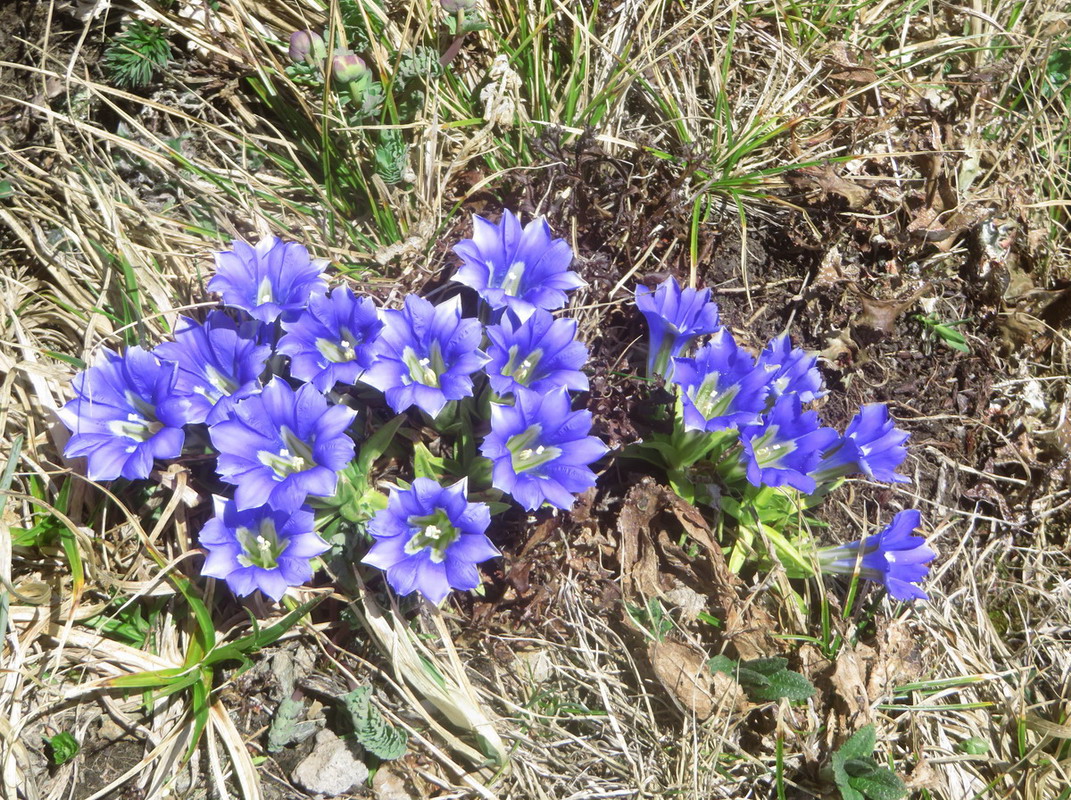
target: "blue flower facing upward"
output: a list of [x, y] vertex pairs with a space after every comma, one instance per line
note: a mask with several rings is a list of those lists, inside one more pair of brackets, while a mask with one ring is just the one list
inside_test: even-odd
[[590, 411], [571, 411], [568, 390], [564, 387], [558, 387], [543, 394], [520, 388], [514, 393], [514, 406], [493, 404], [491, 411], [491, 430], [481, 446], [481, 453], [492, 461], [492, 486], [511, 495], [524, 509], [535, 510], [545, 502], [559, 509], [568, 510], [574, 503], [576, 494], [594, 486], [597, 478], [589, 467], [609, 450], [597, 437], [589, 436], [592, 420]]
[[908, 483], [911, 479], [894, 471], [906, 460], [907, 452], [904, 442], [909, 438], [909, 434], [895, 427], [894, 421], [890, 418], [887, 406], [883, 404], [868, 404], [863, 406], [849, 424], [841, 440], [824, 453], [812, 476], [819, 484], [829, 483], [852, 474], [863, 474], [874, 480], [896, 483]]
[[478, 320], [461, 318], [460, 298], [454, 298], [436, 306], [415, 294], [405, 297], [403, 310], [387, 310], [383, 312], [384, 324], [376, 350], [376, 359], [360, 380], [384, 392], [387, 403], [398, 414], [415, 405], [434, 419], [450, 401], [473, 395], [473, 375], [486, 363], [487, 357], [479, 348], [482, 337], [482, 326]]
[[475, 565], [501, 554], [484, 534], [490, 522], [490, 509], [485, 503], [470, 503], [467, 499], [467, 481], [463, 480], [446, 488], [429, 478], [416, 478], [409, 489], [391, 489], [387, 508], [377, 512], [367, 528], [375, 541], [362, 561], [385, 571], [388, 582], [400, 596], [416, 591], [435, 604], [442, 603], [451, 589], [470, 590], [480, 585], [480, 577]]
[[802, 411], [800, 398], [792, 393], [780, 397], [769, 412], [762, 417], [759, 424], [740, 428], [741, 455], [748, 481], [755, 486], [790, 486], [808, 495], [815, 491], [816, 483], [808, 474], [819, 463], [821, 452], [838, 440], [838, 434], [833, 429], [819, 426], [817, 414], [813, 411]]
[[893, 598], [902, 601], [913, 599], [928, 599], [927, 595], [918, 585], [928, 574], [928, 563], [937, 555], [925, 543], [924, 538], [912, 535], [920, 523], [920, 512], [910, 509], [897, 513], [891, 522], [881, 533], [851, 544], [821, 549], [818, 553], [818, 562], [823, 573], [853, 575], [858, 570], [860, 577], [882, 584]]
[[295, 321], [282, 323], [286, 334], [280, 339], [277, 352], [291, 356], [290, 371], [295, 378], [310, 382], [322, 392], [330, 391], [336, 383], [353, 384], [374, 361], [374, 345], [383, 326], [373, 301], [369, 298], [358, 299], [349, 288], [337, 287], [328, 295], [314, 294], [309, 298], [308, 307]]
[[669, 277], [653, 291], [642, 285], [636, 285], [634, 302], [645, 318], [649, 331], [647, 371], [648, 377], [659, 375], [670, 378], [673, 367], [673, 359], [681, 355], [702, 336], [714, 333], [720, 328], [718, 305], [710, 300], [711, 294], [709, 289], [699, 290], [688, 288], [682, 290], [675, 278]]
[[785, 394], [796, 394], [803, 403], [811, 402], [825, 395], [824, 382], [817, 366], [817, 356], [798, 348], [793, 348], [788, 334], [783, 334], [770, 341], [758, 358], [759, 366], [766, 369], [770, 375], [770, 403]]
[[153, 351], [161, 358], [178, 364], [177, 391], [188, 396], [190, 403], [190, 422], [212, 424], [225, 418], [235, 402], [260, 391], [259, 378], [271, 353], [270, 345], [259, 344], [260, 322], [254, 321], [238, 324], [221, 311], [212, 311], [203, 323], [181, 316], [174, 333], [174, 341], [161, 343]]
[[311, 384], [305, 384], [295, 391], [283, 379], [275, 378], [260, 393], [236, 403], [231, 417], [208, 428], [212, 443], [218, 452], [217, 471], [221, 479], [236, 486], [235, 497], [237, 508], [242, 511], [264, 505], [283, 512], [294, 511], [304, 504], [307, 497], [331, 497], [336, 491], [337, 475], [354, 457], [355, 443], [345, 432], [356, 412], [343, 405], [329, 406], [325, 397]]
[[570, 270], [573, 258], [572, 250], [564, 239], [554, 238], [547, 223], [542, 218], [531, 221], [522, 229], [519, 219], [506, 209], [498, 226], [479, 216], [474, 216], [473, 238], [463, 240], [453, 248], [464, 263], [452, 279], [473, 289], [494, 310], [508, 307], [523, 320], [537, 308], [553, 310], [563, 307], [567, 301], [567, 292], [586, 285], [578, 274]]
[[87, 458], [87, 475], [91, 480], [102, 481], [121, 477], [132, 480], [148, 477], [155, 459], [177, 458], [181, 454], [185, 436], [183, 426], [191, 420], [190, 399], [177, 391], [178, 369], [176, 364], [162, 361], [149, 352], [135, 345], [121, 355], [109, 350], [103, 350], [96, 364], [78, 375], [71, 381], [76, 396], [59, 410], [58, 416], [73, 434], [63, 452], [67, 458], [83, 457]]
[[522, 323], [510, 311], [505, 314], [500, 324], [487, 327], [486, 331], [490, 344], [487, 349], [489, 359], [486, 369], [492, 389], [501, 396], [513, 393], [518, 388], [526, 388], [538, 392], [545, 392], [557, 386], [563, 386], [575, 391], [586, 391], [589, 387], [587, 376], [581, 370], [588, 357], [588, 350], [584, 344], [576, 340], [577, 322], [570, 319], [555, 319], [549, 311], [537, 309]]
[[288, 587], [302, 585], [312, 578], [311, 559], [329, 549], [329, 545], [314, 532], [314, 513], [307, 507], [285, 512], [264, 506], [240, 511], [233, 500], [214, 496], [215, 516], [206, 523], [199, 534], [199, 541], [208, 553], [202, 569], [202, 575], [224, 580], [237, 596], [244, 597], [259, 589], [265, 595], [275, 601], [280, 600]]
[[295, 242], [284, 242], [275, 237], [269, 237], [260, 241], [255, 248], [240, 240], [233, 241], [232, 250], [215, 253], [217, 272], [207, 285], [208, 290], [221, 294], [224, 305], [244, 310], [252, 317], [266, 323], [274, 322], [277, 318], [294, 319], [304, 309], [312, 293], [326, 291], [322, 271], [327, 262], [322, 260], [313, 260], [304, 246]]
[[738, 346], [728, 330], [722, 327], [714, 335], [711, 341], [699, 349], [694, 358], [675, 358], [671, 381], [678, 386], [682, 405], [685, 430], [714, 432], [754, 424], [766, 406], [769, 378], [765, 370], [757, 366], [752, 356]]

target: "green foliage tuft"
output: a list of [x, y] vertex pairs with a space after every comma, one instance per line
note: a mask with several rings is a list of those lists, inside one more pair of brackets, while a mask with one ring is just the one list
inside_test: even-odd
[[47, 748], [49, 759], [54, 766], [60, 766], [72, 760], [80, 750], [80, 745], [73, 735], [67, 732], [61, 732], [47, 740]]
[[834, 779], [843, 800], [897, 800], [907, 794], [907, 788], [895, 773], [877, 764], [873, 757], [873, 752], [876, 742], [876, 727], [872, 724], [862, 728], [846, 741], [832, 756], [832, 767]]
[[129, 88], [140, 88], [148, 85], [159, 71], [166, 67], [173, 55], [165, 32], [161, 27], [139, 20], [133, 22], [129, 27], [115, 37], [105, 52], [103, 66], [106, 75], [114, 85]]

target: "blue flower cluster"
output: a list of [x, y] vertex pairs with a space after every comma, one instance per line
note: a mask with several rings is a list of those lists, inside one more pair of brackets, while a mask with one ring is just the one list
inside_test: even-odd
[[[217, 271], [208, 284], [229, 310], [212, 310], [203, 322], [181, 317], [173, 338], [150, 351], [135, 346], [120, 354], [105, 349], [98, 363], [73, 379], [74, 397], [59, 414], [72, 433], [64, 455], [86, 458], [91, 480], [148, 478], [156, 460], [180, 457], [191, 425], [204, 425], [217, 457], [217, 478], [234, 487], [230, 497], [215, 497], [215, 514], [199, 538], [207, 553], [203, 574], [225, 580], [240, 597], [257, 590], [274, 599], [312, 577], [311, 559], [329, 548], [316, 532], [315, 506], [336, 494], [339, 473], [355, 460], [355, 442], [347, 432], [356, 417], [354, 396], [338, 401], [357, 381], [381, 391], [386, 404], [398, 414], [416, 407], [435, 421], [451, 403], [471, 397], [484, 384], [492, 395], [490, 430], [482, 444], [493, 486], [527, 509], [572, 507], [575, 495], [596, 483], [590, 465], [608, 450], [591, 432], [591, 413], [572, 410], [569, 390], [585, 391], [587, 348], [576, 340], [576, 322], [549, 313], [565, 305], [567, 291], [584, 284], [570, 268], [573, 253], [540, 219], [524, 226], [507, 210], [499, 226], [476, 217], [474, 238], [455, 247], [464, 264], [454, 279], [475, 289], [489, 308], [494, 324], [463, 316], [459, 296], [437, 305], [411, 294], [400, 309], [383, 309], [341, 285], [328, 291], [323, 262], [312, 259], [304, 246], [270, 237], [253, 246], [240, 241], [216, 255]], [[375, 540], [364, 561], [385, 570], [388, 582], [403, 595], [415, 590], [437, 603], [452, 589], [473, 589], [480, 582], [474, 565], [499, 554], [484, 534], [491, 520], [487, 504], [469, 502], [467, 478], [446, 488], [425, 477], [394, 491], [367, 528]]]
[[[756, 358], [737, 344], [731, 332], [720, 324], [718, 309], [707, 290], [684, 289], [671, 277], [654, 290], [639, 286], [634, 299], [649, 328], [648, 375], [662, 375], [678, 396], [678, 423], [686, 436], [703, 438], [735, 433], [737, 445], [724, 450], [723, 473], [741, 472], [754, 487], [788, 487], [808, 496], [825, 492], [846, 476], [863, 475], [874, 480], [900, 483], [910, 480], [896, 471], [906, 459], [908, 434], [896, 428], [885, 404], [864, 405], [842, 434], [821, 425], [816, 411], [804, 407], [824, 395], [823, 384], [815, 356], [793, 346], [787, 334], [774, 338]], [[914, 584], [928, 572], [923, 564], [935, 556], [918, 538], [905, 535], [920, 522], [917, 511], [912, 515], [899, 515], [885, 532], [859, 543], [826, 551], [818, 560], [824, 571], [843, 572], [847, 561], [864, 552], [860, 576], [883, 583], [894, 598], [926, 597]]]

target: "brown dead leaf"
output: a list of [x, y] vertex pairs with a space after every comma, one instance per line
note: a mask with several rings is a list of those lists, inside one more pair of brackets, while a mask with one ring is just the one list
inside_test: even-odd
[[867, 686], [867, 694], [872, 702], [890, 695], [895, 687], [916, 679], [921, 673], [921, 658], [916, 638], [911, 632], [908, 625], [901, 620], [895, 620], [888, 623], [880, 634], [877, 657], [871, 672]]
[[879, 299], [864, 291], [854, 284], [851, 285], [861, 299], [862, 311], [854, 320], [855, 324], [862, 325], [889, 335], [895, 331], [895, 324], [898, 317], [930, 289], [928, 282], [907, 298], [896, 300], [885, 300]]
[[844, 646], [837, 656], [831, 681], [838, 698], [846, 709], [845, 720], [841, 728], [845, 731], [853, 731], [872, 721], [871, 699], [867, 687], [867, 674], [875, 656], [874, 649], [864, 645], [857, 645], [853, 647]]
[[1019, 311], [1013, 311], [998, 317], [997, 326], [1003, 341], [1011, 350], [1016, 350], [1033, 342], [1036, 337], [1045, 333], [1046, 329], [1045, 323], [1033, 316]]
[[835, 194], [842, 197], [847, 201], [849, 208], [862, 208], [870, 197], [870, 191], [836, 174], [830, 165], [805, 167], [785, 173], [785, 179], [791, 186], [802, 191], [818, 191], [824, 196], [831, 194]]
[[837, 70], [828, 76], [833, 79], [861, 83], [872, 83], [878, 81], [878, 76], [874, 69], [859, 62], [849, 54], [847, 44], [843, 42], [837, 42], [832, 44], [824, 59]]
[[618, 521], [618, 530], [621, 536], [621, 542], [618, 554], [623, 593], [626, 598], [638, 593], [646, 597], [659, 596], [659, 562], [650, 531], [650, 523], [662, 508], [662, 490], [650, 477], [645, 477], [628, 491]]
[[709, 718], [714, 711], [716, 703], [711, 691], [713, 676], [707, 665], [708, 659], [705, 653], [697, 647], [682, 643], [666, 640], [652, 643], [648, 648], [648, 653], [655, 675], [682, 709], [693, 714], [701, 720]]

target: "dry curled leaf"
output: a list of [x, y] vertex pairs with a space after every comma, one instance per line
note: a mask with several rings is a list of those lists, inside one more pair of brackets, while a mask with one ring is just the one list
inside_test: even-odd
[[823, 195], [835, 194], [841, 196], [847, 201], [849, 208], [860, 208], [870, 199], [870, 191], [836, 174], [830, 165], [806, 167], [785, 173], [785, 180], [794, 188], [805, 191], [818, 191]]
[[713, 715], [716, 703], [711, 691], [713, 677], [707, 665], [708, 657], [699, 648], [683, 643], [666, 640], [652, 643], [648, 648], [648, 655], [655, 675], [682, 709], [693, 714], [702, 721]]

